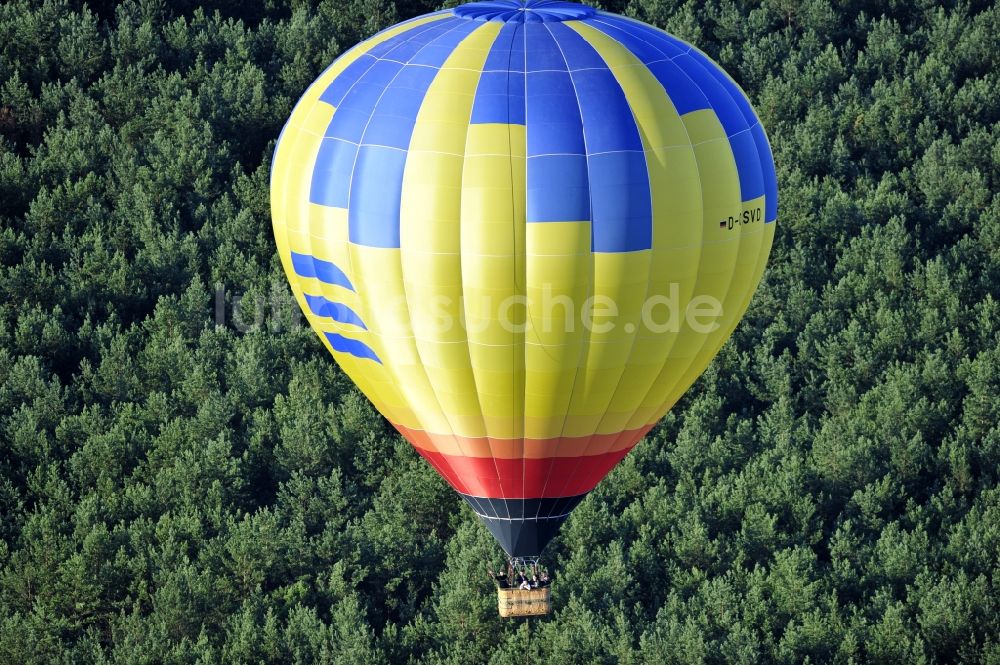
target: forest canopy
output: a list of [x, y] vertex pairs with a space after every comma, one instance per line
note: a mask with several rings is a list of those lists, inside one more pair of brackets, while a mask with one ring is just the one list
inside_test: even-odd
[[17, 0], [0, 4], [0, 663], [819, 663], [1000, 663], [1000, 102], [1000, 7], [988, 2], [780, 0], [613, 0], [599, 6], [652, 23], [698, 46], [723, 66], [746, 91], [768, 132], [777, 165], [781, 209], [770, 266], [741, 326], [691, 391], [572, 515], [546, 554], [556, 578], [551, 618], [524, 622], [501, 621], [486, 567], [502, 554], [475, 516], [357, 391], [306, 326], [284, 281], [271, 232], [268, 185], [271, 153], [282, 125], [301, 92], [340, 53], [378, 30], [440, 6], [419, 0], [34, 2]]

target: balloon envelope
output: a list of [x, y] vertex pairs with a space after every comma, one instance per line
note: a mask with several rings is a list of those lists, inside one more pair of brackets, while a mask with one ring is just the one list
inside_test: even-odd
[[511, 556], [537, 556], [575, 506], [674, 404], [721, 348], [744, 312], [765, 268], [778, 211], [774, 166], [765, 134], [744, 93], [714, 62], [690, 45], [646, 24], [569, 2], [501, 0], [475, 3], [423, 16], [383, 31], [340, 57], [312, 84], [295, 107], [275, 150], [271, 181], [273, 224], [281, 261], [307, 319], [344, 370], [382, 413], [467, 501]]

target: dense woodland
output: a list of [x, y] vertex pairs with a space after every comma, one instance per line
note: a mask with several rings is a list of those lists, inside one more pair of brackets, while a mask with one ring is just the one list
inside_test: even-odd
[[297, 96], [337, 54], [384, 26], [436, 8], [435, 0], [129, 1], [21, 0], [0, 4], [0, 663], [1000, 663], [1000, 9], [989, 2], [818, 0], [613, 0], [603, 7], [642, 18], [700, 46], [740, 81], [758, 110], [775, 150], [781, 196], [778, 235], [766, 279], [732, 340], [680, 404], [571, 516], [547, 554], [556, 576], [554, 616], [544, 620], [501, 621], [484, 565], [500, 561], [501, 551], [469, 510], [351, 385], [299, 317], [281, 272], [270, 230], [267, 177], [274, 141]]

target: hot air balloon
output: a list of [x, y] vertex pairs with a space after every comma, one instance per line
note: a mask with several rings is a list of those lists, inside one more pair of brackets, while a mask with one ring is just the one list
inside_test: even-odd
[[764, 130], [741, 88], [701, 51], [650, 25], [574, 3], [548, 0], [490, 0], [433, 13], [393, 26], [349, 50], [325, 70], [298, 101], [277, 142], [271, 173], [272, 216], [277, 248], [295, 296], [319, 337], [342, 368], [379, 410], [471, 507], [515, 563], [538, 557], [571, 511], [645, 435], [705, 369], [741, 319], [765, 269], [778, 213], [774, 163]]

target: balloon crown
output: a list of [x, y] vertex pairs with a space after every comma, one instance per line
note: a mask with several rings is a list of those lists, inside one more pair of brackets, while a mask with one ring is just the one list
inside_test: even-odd
[[453, 11], [457, 16], [480, 21], [497, 21], [511, 23], [540, 22], [558, 22], [585, 19], [596, 14], [593, 8], [577, 3], [558, 0], [485, 0], [487, 1], [469, 3], [456, 7]]

